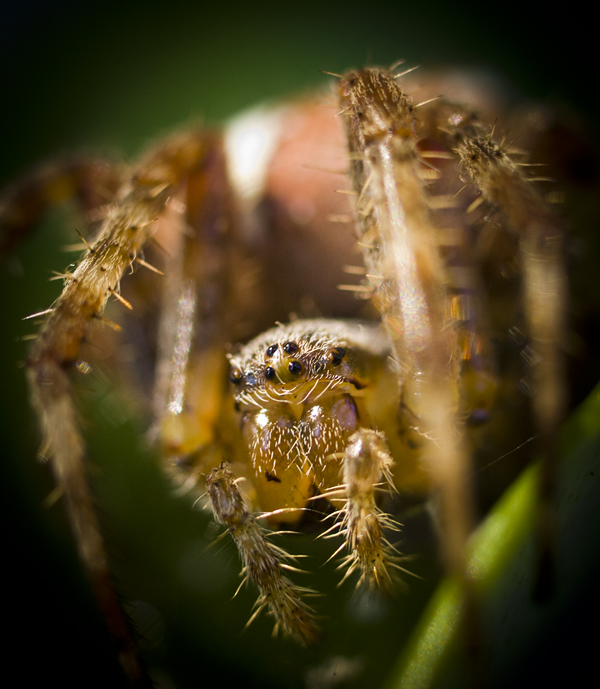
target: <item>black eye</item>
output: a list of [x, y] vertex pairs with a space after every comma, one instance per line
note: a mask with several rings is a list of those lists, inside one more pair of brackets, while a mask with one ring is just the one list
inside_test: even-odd
[[274, 345], [269, 346], [266, 351], [266, 355], [269, 357], [272, 357], [277, 350], [278, 349], [278, 345], [276, 344], [272, 344]]
[[234, 370], [230, 375], [230, 380], [234, 385], [238, 385], [241, 384], [243, 378], [243, 374], [238, 370]]
[[266, 380], [271, 380], [275, 377], [276, 373], [274, 368], [270, 367], [267, 367], [264, 372]]
[[297, 343], [292, 341], [288, 341], [290, 342], [286, 342], [283, 346], [284, 351], [289, 354], [292, 354], [297, 352], [299, 348]]
[[297, 375], [301, 373], [302, 369], [302, 364], [298, 361], [293, 361], [288, 364], [288, 369], [292, 374]]
[[340, 347], [335, 348], [337, 349], [332, 350], [331, 355], [330, 353], [332, 365], [337, 366], [341, 363], [342, 360], [345, 355], [345, 350]]

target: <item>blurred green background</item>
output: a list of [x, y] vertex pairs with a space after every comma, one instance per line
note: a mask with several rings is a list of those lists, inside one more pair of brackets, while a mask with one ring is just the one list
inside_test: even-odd
[[[580, 13], [554, 15], [546, 9], [528, 14], [526, 5], [508, 9], [499, 4], [372, 2], [260, 4], [251, 3], [125, 2], [57, 2], [25, 2], [0, 9], [0, 60], [2, 80], [0, 183], [5, 184], [40, 159], [73, 150], [131, 157], [148, 141], [192, 120], [220, 121], [255, 103], [323, 85], [328, 80], [318, 70], [337, 72], [367, 64], [389, 64], [403, 57], [411, 64], [466, 66], [494, 70], [528, 97], [571, 103], [592, 121], [598, 92], [590, 85], [592, 30]], [[326, 640], [321, 648], [310, 652], [287, 641], [270, 641], [270, 620], [262, 619], [241, 633], [255, 594], [243, 591], [233, 602], [239, 568], [234, 550], [224, 540], [206, 551], [214, 532], [207, 517], [171, 495], [143, 441], [143, 427], [123, 411], [106, 385], [101, 393], [86, 396], [83, 405], [91, 414], [88, 431], [99, 505], [107, 531], [118, 583], [127, 601], [141, 601], [148, 621], [143, 630], [155, 643], [146, 660], [163, 687], [229, 686], [260, 687], [328, 687], [350, 667], [361, 668], [354, 680], [339, 686], [380, 686], [440, 571], [433, 554], [424, 552], [410, 568], [424, 577], [386, 606], [350, 598], [351, 585], [336, 589], [331, 567], [322, 567], [309, 583], [329, 594], [328, 610], [337, 618], [325, 624]], [[2, 390], [0, 417], [3, 431], [2, 500], [5, 548], [2, 554], [4, 580], [0, 607], [9, 642], [2, 650], [1, 676], [16, 672], [21, 686], [108, 687], [124, 686], [81, 574], [61, 505], [46, 510], [41, 504], [53, 488], [48, 468], [36, 461], [37, 430], [28, 407], [22, 371], [17, 367], [27, 349], [17, 338], [33, 330], [20, 318], [47, 307], [59, 291], [59, 282], [47, 283], [51, 269], [61, 270], [69, 260], [59, 247], [73, 241], [73, 227], [63, 227], [56, 214], [0, 268], [2, 311]], [[312, 546], [315, 563], [325, 561], [329, 547], [323, 543]], [[310, 551], [309, 538], [291, 539], [295, 552]], [[335, 670], [330, 674], [310, 671], [330, 664]]]

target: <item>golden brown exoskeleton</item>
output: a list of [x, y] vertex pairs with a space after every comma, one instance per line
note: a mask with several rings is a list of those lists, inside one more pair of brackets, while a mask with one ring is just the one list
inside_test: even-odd
[[[288, 580], [289, 556], [271, 542], [261, 516], [272, 526], [298, 527], [314, 512], [343, 537], [345, 575], [357, 570], [360, 583], [389, 590], [401, 560], [389, 540], [397, 525], [381, 506], [385, 491], [423, 495], [434, 489], [444, 530], [443, 549], [447, 569], [465, 580], [465, 543], [474, 523], [470, 481], [472, 441], [465, 427], [482, 425], [493, 412], [498, 386], [505, 399], [513, 397], [521, 372], [502, 378], [495, 349], [507, 350], [504, 332], [517, 323], [523, 329], [523, 357], [531, 368], [522, 377], [535, 390], [533, 407], [545, 455], [552, 457], [563, 403], [561, 346], [566, 288], [562, 260], [562, 227], [518, 161], [468, 109], [445, 98], [415, 104], [400, 85], [401, 74], [373, 68], [339, 75], [336, 114], [304, 103], [247, 115], [220, 132], [194, 131], [176, 135], [150, 150], [128, 173], [91, 161], [45, 168], [23, 179], [4, 195], [0, 208], [1, 244], [7, 246], [37, 220], [44, 205], [56, 204], [70, 192], [101, 224], [74, 269], [62, 275], [64, 290], [49, 310], [25, 363], [32, 401], [40, 420], [46, 452], [67, 506], [81, 557], [130, 677], [147, 687], [115, 595], [84, 471], [84, 447], [71, 388], [71, 369], [85, 370], [80, 351], [98, 322], [120, 329], [103, 316], [109, 296], [130, 310], [140, 333], [153, 327], [149, 358], [154, 366], [153, 433], [170, 472], [186, 472], [186, 484], [206, 493], [216, 521], [226, 525], [239, 550], [245, 575], [261, 592], [253, 617], [266, 607], [281, 630], [311, 644], [319, 637], [314, 613], [301, 597], [306, 591]], [[161, 298], [154, 301], [147, 286], [122, 296], [121, 277], [138, 266], [160, 273], [142, 254], [151, 237], [167, 250]], [[331, 181], [332, 156], [316, 161], [319, 177], [301, 185], [297, 180], [307, 173], [307, 150], [322, 149], [325, 142], [335, 148], [349, 175]], [[359, 307], [336, 290], [340, 265], [356, 259], [356, 243], [364, 265], [345, 266], [361, 282], [341, 289], [371, 299], [374, 308], [359, 322]], [[512, 303], [520, 288], [518, 274], [523, 274], [524, 316]], [[337, 226], [335, 235], [325, 219], [353, 225], [354, 239]], [[333, 200], [336, 187], [351, 199], [350, 209]], [[99, 208], [94, 179], [110, 202]], [[497, 288], [507, 275], [513, 276], [508, 289]], [[270, 328], [278, 318], [292, 323]]]

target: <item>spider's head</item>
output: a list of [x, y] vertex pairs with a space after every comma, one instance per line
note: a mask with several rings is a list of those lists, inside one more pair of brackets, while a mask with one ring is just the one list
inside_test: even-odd
[[281, 325], [264, 333], [241, 348], [237, 354], [230, 356], [230, 379], [236, 404], [263, 407], [272, 403], [308, 403], [346, 390], [354, 394], [366, 387], [372, 379], [380, 361], [387, 356], [390, 342], [381, 330], [355, 322], [298, 320], [288, 325]]
[[349, 386], [355, 391], [363, 388], [368, 374], [365, 354], [350, 342], [347, 335], [352, 332], [352, 327], [340, 322], [339, 337], [330, 323], [327, 330], [320, 321], [297, 321], [291, 324], [269, 330], [242, 348], [238, 354], [230, 357], [230, 377], [236, 402], [253, 404], [273, 402], [306, 402], [310, 399], [326, 395], [343, 386]]

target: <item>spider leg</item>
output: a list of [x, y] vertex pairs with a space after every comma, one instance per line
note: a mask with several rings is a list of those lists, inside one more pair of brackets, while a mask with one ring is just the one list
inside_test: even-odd
[[226, 369], [225, 345], [235, 337], [236, 316], [248, 297], [239, 295], [235, 278], [242, 271], [237, 250], [234, 213], [221, 139], [216, 136], [211, 139], [201, 165], [190, 174], [177, 200], [179, 211], [171, 212], [170, 235], [163, 240], [169, 253], [165, 270], [160, 320], [158, 326], [157, 356], [153, 398], [154, 425], [153, 434], [157, 438], [168, 468], [177, 471], [177, 463], [186, 464], [185, 457], [210, 446], [223, 411], [221, 405], [225, 391]]
[[[374, 301], [392, 338], [401, 391], [401, 415], [408, 413], [420, 439], [420, 451], [440, 501], [445, 533], [442, 545], [447, 568], [468, 586], [465, 571], [465, 544], [473, 523], [468, 452], [464, 446], [458, 415], [459, 388], [458, 379], [460, 358], [455, 333], [449, 323], [448, 295], [445, 289], [446, 277], [435, 238], [438, 234], [421, 174], [411, 102], [390, 75], [381, 69], [348, 73], [340, 83], [339, 89], [352, 163], [351, 172], [352, 183], [357, 194], [358, 236], [373, 285]], [[409, 448], [414, 437], [407, 433]]]
[[301, 594], [311, 592], [293, 585], [283, 574], [283, 569], [295, 569], [283, 561], [291, 557], [268, 541], [264, 531], [247, 508], [234, 475], [227, 463], [222, 463], [220, 467], [214, 468], [206, 478], [207, 492], [210, 504], [216, 521], [227, 526], [231, 535], [235, 542], [243, 563], [243, 573], [247, 579], [256, 585], [260, 592], [251, 621], [267, 606], [277, 622], [274, 630], [282, 629], [284, 633], [292, 635], [308, 645], [314, 645], [320, 636], [314, 620], [312, 610], [302, 601]]
[[62, 293], [54, 304], [27, 359], [27, 375], [33, 405], [39, 416], [44, 446], [60, 492], [63, 496], [81, 560], [109, 629], [117, 645], [122, 667], [135, 686], [150, 687], [151, 683], [136, 656], [133, 642], [112, 583], [99, 525], [94, 511], [84, 463], [84, 442], [80, 432], [76, 407], [72, 394], [69, 370], [76, 361], [81, 343], [88, 337], [92, 323], [101, 318], [109, 295], [118, 293], [120, 280], [125, 270], [132, 265], [152, 231], [153, 224], [187, 176], [202, 163], [207, 151], [206, 139], [200, 134], [188, 134], [174, 137], [163, 146], [151, 152], [134, 168], [131, 176], [121, 187], [101, 226], [96, 239], [91, 243], [74, 271], [68, 278]]
[[454, 104], [441, 104], [436, 113], [439, 127], [456, 150], [465, 171], [480, 190], [483, 198], [499, 210], [507, 226], [518, 238], [522, 262], [525, 311], [531, 345], [528, 355], [533, 385], [533, 407], [540, 437], [539, 443], [543, 458], [539, 499], [539, 518], [540, 566], [536, 594], [542, 598], [547, 597], [552, 587], [552, 567], [555, 531], [554, 508], [555, 477], [557, 454], [557, 432], [564, 413], [565, 388], [561, 344], [565, 330], [567, 283], [563, 260], [563, 229], [558, 219], [546, 204], [531, 180], [473, 114]]
[[[433, 208], [424, 183], [412, 103], [390, 74], [381, 69], [347, 73], [339, 84], [340, 101], [345, 117], [353, 187], [357, 194], [357, 232], [368, 272], [373, 277], [373, 299], [392, 338], [401, 392], [400, 416], [406, 413], [415, 420], [420, 456], [427, 469], [440, 513], [443, 533], [440, 543], [446, 570], [461, 584], [467, 633], [467, 651], [472, 662], [473, 684], [478, 685], [482, 671], [481, 649], [475, 592], [467, 571], [467, 540], [474, 527], [474, 512], [471, 481], [471, 454], [466, 444], [459, 416], [461, 356], [450, 304], [451, 295], [447, 288], [447, 277], [436, 238], [439, 229], [433, 218]], [[407, 433], [406, 438], [411, 450], [411, 437], [415, 433]]]
[[121, 182], [121, 175], [117, 167], [103, 160], [82, 157], [55, 160], [38, 166], [20, 178], [9, 187], [5, 189], [0, 197], [0, 255], [9, 254], [38, 224], [45, 212], [71, 198], [75, 198], [78, 205], [89, 221], [93, 223], [95, 211], [112, 199]]

